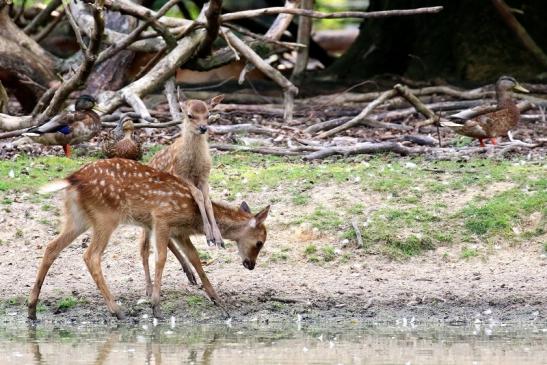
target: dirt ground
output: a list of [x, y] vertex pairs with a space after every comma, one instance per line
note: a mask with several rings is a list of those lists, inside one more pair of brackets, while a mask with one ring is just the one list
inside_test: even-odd
[[[309, 241], [328, 243], [341, 239], [299, 226], [289, 225], [294, 217], [306, 213], [306, 206], [285, 208], [279, 204], [273, 206], [268, 222], [269, 236], [254, 271], [249, 271], [242, 266], [234, 243], [225, 250], [207, 247], [202, 237], [195, 237], [194, 242], [200, 251], [208, 252], [211, 258], [205, 268], [210, 280], [225, 303], [234, 321], [387, 321], [441, 321], [455, 324], [482, 321], [547, 321], [547, 259], [542, 247], [535, 242], [514, 247], [492, 247], [488, 255], [464, 260], [459, 259], [460, 246], [441, 247], [404, 261], [394, 261], [380, 255], [361, 255], [355, 247], [344, 248], [357, 251], [348, 262], [310, 263], [300, 254]], [[0, 278], [0, 316], [5, 320], [24, 321], [26, 317], [25, 299], [28, 295], [47, 241], [54, 238], [59, 218], [49, 219], [59, 211], [61, 194], [40, 203], [51, 208], [42, 209], [28, 201], [32, 198], [29, 192], [9, 197], [15, 201], [10, 206], [10, 213], [0, 216]], [[89, 237], [87, 232], [64, 251], [53, 265], [46, 279], [40, 298], [43, 304], [38, 314], [40, 320], [48, 322], [114, 322], [86, 268], [82, 257]], [[138, 228], [126, 226], [116, 231], [104, 255], [103, 270], [112, 291], [126, 311], [129, 322], [150, 321], [151, 310], [144, 293], [144, 280], [137, 247]], [[162, 311], [167, 321], [173, 315], [180, 321], [201, 322], [225, 321], [221, 311], [205, 299], [203, 290], [189, 285], [173, 255], [169, 255], [162, 286]], [[327, 201], [342, 190], [348, 197], [356, 193], [338, 186], [324, 186], [312, 193], [312, 201]], [[254, 210], [266, 205], [269, 193], [252, 193], [246, 199]], [[272, 260], [272, 251], [281, 246], [290, 248], [287, 260]], [[76, 297], [77, 303], [66, 311], [57, 310], [59, 300], [68, 297]], [[371, 207], [380, 203], [376, 196], [358, 196]]]

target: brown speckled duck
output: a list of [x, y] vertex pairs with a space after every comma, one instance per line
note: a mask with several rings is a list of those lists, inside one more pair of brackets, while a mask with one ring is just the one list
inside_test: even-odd
[[99, 133], [101, 129], [101, 123], [99, 115], [94, 110], [96, 107], [96, 100], [92, 96], [86, 95], [80, 95], [76, 101], [75, 106], [75, 112], [64, 111], [43, 124], [29, 129], [21, 135], [31, 138], [35, 142], [47, 145], [62, 145], [66, 156], [70, 158], [71, 152], [70, 145], [80, 143], [89, 140]]
[[108, 158], [112, 158], [116, 157], [134, 160], [138, 160], [141, 159], [142, 155], [140, 144], [135, 138], [133, 134], [135, 128], [132, 119], [126, 117], [120, 121], [116, 129], [120, 129], [123, 133], [123, 138], [118, 139], [114, 136], [103, 144], [103, 150]]
[[461, 123], [447, 122], [441, 122], [441, 125], [450, 128], [455, 132], [459, 134], [478, 139], [481, 147], [484, 147], [484, 139], [490, 138], [493, 144], [496, 145], [496, 137], [507, 135], [510, 129], [514, 128], [520, 120], [520, 114], [519, 110], [509, 92], [513, 90], [527, 93], [529, 91], [521, 86], [513, 77], [507, 76], [501, 76], [496, 83], [496, 94], [498, 105], [498, 110], [480, 115], [474, 118]]

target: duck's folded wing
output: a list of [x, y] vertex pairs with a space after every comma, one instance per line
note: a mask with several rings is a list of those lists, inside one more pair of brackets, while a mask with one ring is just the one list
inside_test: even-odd
[[74, 122], [74, 113], [61, 113], [40, 126], [34, 127], [29, 129], [24, 135], [39, 135], [47, 133], [51, 133], [59, 131], [66, 131], [69, 125]]

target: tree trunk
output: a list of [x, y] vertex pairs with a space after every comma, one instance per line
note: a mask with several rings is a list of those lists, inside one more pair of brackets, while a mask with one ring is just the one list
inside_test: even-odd
[[[371, 0], [370, 10], [386, 10], [396, 8], [409, 8], [438, 5], [444, 6], [444, 10], [438, 14], [399, 18], [373, 19], [362, 22], [360, 34], [352, 46], [328, 71], [339, 78], [366, 78], [383, 73], [393, 73], [416, 79], [442, 78], [454, 82], [465, 80], [477, 82], [489, 82], [504, 74], [508, 74], [520, 79], [530, 79], [546, 71], [503, 21], [491, 1], [462, 0], [458, 1], [444, 0]], [[547, 50], [547, 23], [543, 17], [547, 12], [547, 0], [506, 0], [510, 7], [522, 10], [525, 14], [513, 13], [542, 50]]]
[[38, 99], [49, 86], [50, 82], [56, 79], [54, 72], [54, 67], [55, 63], [54, 58], [50, 55], [41, 47], [14, 24], [7, 14], [7, 8], [0, 12], [0, 80], [7, 89], [12, 92], [21, 104], [24, 110], [28, 112], [32, 110]]

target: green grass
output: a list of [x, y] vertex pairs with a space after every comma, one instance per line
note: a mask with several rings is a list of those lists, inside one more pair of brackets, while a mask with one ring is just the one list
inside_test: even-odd
[[196, 295], [190, 295], [185, 298], [185, 299], [188, 306], [192, 308], [196, 308], [204, 305], [205, 304], [205, 300], [202, 296]]
[[76, 306], [78, 304], [78, 300], [74, 297], [73, 296], [69, 296], [63, 298], [59, 301], [57, 306], [60, 311], [65, 311]]
[[[93, 160], [88, 157], [80, 157], [73, 159], [69, 159], [64, 157], [50, 156], [35, 158], [24, 155], [22, 155], [13, 160], [5, 160], [0, 162], [0, 191], [19, 191], [30, 188], [35, 188], [55, 179], [64, 178], [87, 162]], [[14, 172], [14, 178], [9, 177], [10, 171]], [[22, 173], [23, 170], [29, 173]]]
[[323, 259], [325, 262], [329, 262], [335, 260], [336, 256], [335, 250], [333, 246], [327, 245], [322, 248], [322, 255]]
[[469, 259], [473, 257], [477, 257], [478, 255], [478, 251], [475, 249], [467, 247], [463, 247], [460, 256], [462, 259]]
[[535, 188], [529, 187], [528, 191], [517, 188], [501, 193], [485, 201], [475, 201], [467, 207], [461, 212], [461, 216], [464, 220], [465, 228], [472, 233], [479, 235], [490, 235], [495, 234], [512, 235], [512, 227], [516, 225], [524, 214], [528, 214], [538, 210], [544, 214], [547, 212], [547, 187], [545, 183], [547, 179], [543, 179], [534, 187], [538, 190], [530, 190]]
[[296, 220], [293, 224], [300, 224], [306, 222], [311, 223], [313, 227], [323, 231], [331, 231], [335, 230], [341, 226], [343, 222], [340, 217], [340, 213], [335, 211], [331, 209], [330, 210], [322, 206], [318, 206], [310, 215], [304, 216]]
[[[215, 155], [210, 180], [213, 196], [218, 197], [219, 192], [226, 190], [228, 199], [260, 197], [262, 204], [273, 203], [273, 208], [281, 217], [283, 227], [272, 226], [270, 233], [275, 234], [275, 229], [287, 229], [305, 223], [319, 231], [320, 235], [335, 240], [350, 239], [350, 245], [355, 244], [356, 237], [350, 223], [355, 218], [360, 224], [364, 247], [359, 253], [382, 254], [397, 259], [416, 256], [436, 247], [458, 244], [470, 245], [480, 241], [504, 240], [512, 244], [535, 239], [545, 234], [547, 211], [547, 182], [544, 165], [533, 162], [498, 161], [484, 158], [461, 161], [428, 161], [422, 158], [404, 158], [382, 155], [367, 157], [359, 156], [346, 160], [329, 160], [318, 163], [305, 163], [295, 158], [239, 153]], [[22, 155], [14, 160], [0, 161], [0, 191], [10, 191], [0, 198], [0, 209], [7, 214], [17, 213], [18, 192], [32, 191], [48, 181], [66, 176], [95, 157], [68, 159], [61, 157], [30, 157]], [[31, 213], [41, 209], [51, 215], [60, 211], [47, 195], [25, 194], [25, 202], [37, 206]], [[306, 248], [304, 255], [309, 262], [325, 262], [331, 257], [323, 252], [323, 245], [318, 241]], [[279, 250], [270, 254], [271, 261], [284, 261], [289, 259], [289, 253]], [[543, 217], [539, 225], [530, 226], [526, 224], [528, 216], [537, 212]], [[147, 152], [146, 161], [163, 146], [154, 146]], [[19, 238], [23, 238], [23, 230], [14, 228], [12, 234]], [[201, 258], [209, 261], [210, 255], [203, 251]], [[36, 217], [39, 222], [47, 224], [46, 220]], [[515, 234], [516, 225], [522, 232]], [[13, 169], [14, 178], [8, 177]], [[492, 184], [499, 184], [495, 191]]]
[[213, 258], [209, 251], [198, 250], [198, 255], [200, 260], [203, 261], [208, 261], [212, 259]]

